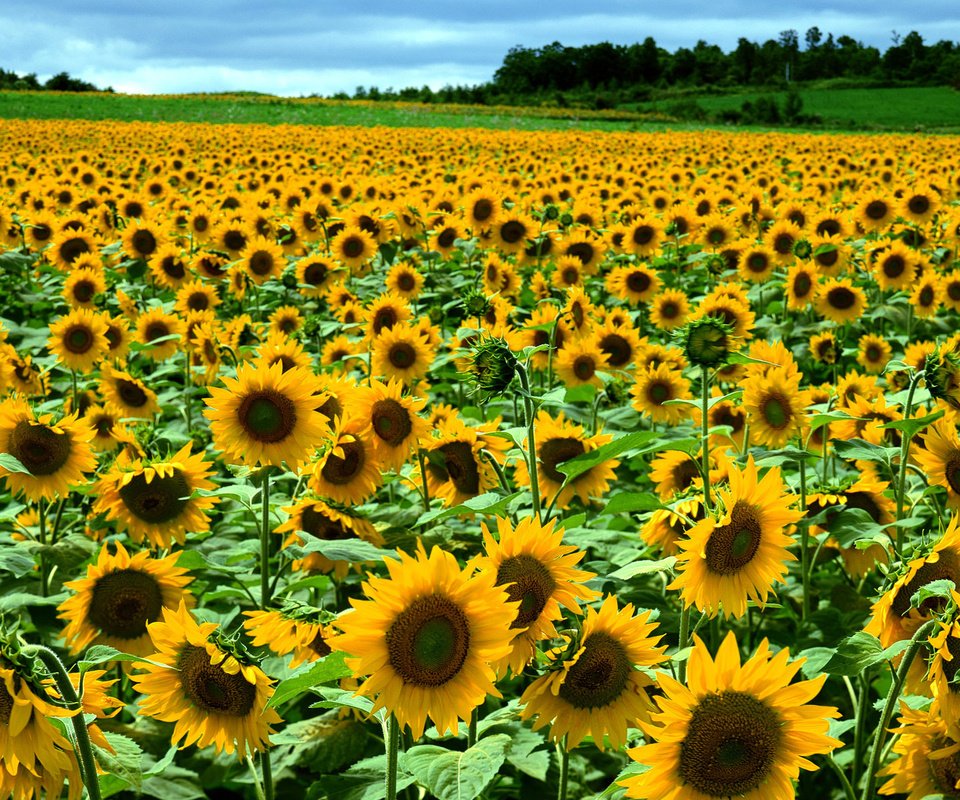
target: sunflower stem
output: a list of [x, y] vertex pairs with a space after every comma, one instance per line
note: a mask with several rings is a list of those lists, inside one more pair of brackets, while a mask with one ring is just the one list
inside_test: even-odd
[[430, 508], [430, 500], [428, 484], [427, 480], [426, 461], [424, 454], [425, 451], [421, 447], [417, 454], [420, 470], [422, 482], [422, 494], [424, 509], [424, 513], [429, 512]]
[[836, 762], [831, 753], [827, 757], [827, 762], [831, 768], [835, 773], [840, 781], [843, 789], [846, 800], [856, 800], [854, 790], [850, 782], [840, 766]]
[[[904, 513], [907, 465], [911, 440], [911, 436], [905, 430], [901, 437], [901, 448], [896, 497], [897, 497], [897, 522], [902, 521]], [[913, 400], [915, 391], [923, 374], [919, 369], [911, 376], [906, 403], [904, 409], [903, 419], [909, 420], [913, 412]], [[900, 533], [899, 527], [894, 535], [894, 544], [897, 555], [901, 554]]]
[[260, 534], [261, 556], [260, 570], [261, 588], [261, 608], [265, 610], [269, 607], [271, 594], [270, 587], [269, 560], [270, 543], [269, 538], [270, 534], [269, 513], [269, 467], [264, 467], [262, 472], [261, 495], [261, 527]]
[[274, 790], [272, 770], [271, 758], [268, 744], [261, 752], [260, 758], [263, 778], [262, 783], [263, 786], [264, 800], [274, 800]]
[[527, 426], [527, 458], [534, 517], [539, 521], [541, 514], [536, 442], [535, 437], [535, 423], [533, 398], [530, 391], [530, 386], [526, 368], [518, 362], [517, 367], [517, 373], [521, 382]]
[[[691, 607], [688, 605], [682, 609], [680, 619], [680, 625], [678, 651], [679, 654], [688, 647], [690, 632]], [[686, 658], [678, 664], [678, 679], [681, 684], [685, 683], [686, 679]]]
[[68, 709], [79, 712], [71, 716], [78, 760], [81, 768], [82, 778], [87, 790], [90, 800], [100, 800], [101, 794], [94, 755], [82, 709], [81, 701], [71, 682], [66, 669], [54, 651], [42, 645], [29, 645], [21, 651], [26, 657], [39, 659], [53, 679], [61, 698]]
[[852, 783], [856, 786], [860, 777], [860, 768], [864, 750], [866, 727], [866, 717], [870, 692], [866, 681], [860, 678], [859, 691], [855, 708], [857, 716], [854, 732], [854, 756], [852, 764]]
[[804, 458], [799, 459], [800, 481], [800, 509], [804, 514], [799, 523], [800, 529], [801, 569], [802, 596], [801, 621], [805, 623], [809, 613], [810, 566], [809, 551], [809, 527], [806, 522], [806, 463]]
[[567, 796], [569, 769], [569, 752], [567, 748], [567, 735], [564, 735], [562, 741], [558, 744], [559, 768], [560, 771], [558, 789], [557, 800], [566, 800]]
[[895, 705], [906, 680], [907, 674], [917, 653], [931, 631], [937, 623], [937, 619], [931, 619], [922, 625], [914, 634], [891, 683], [874, 739], [863, 792], [861, 800], [871, 800], [874, 795], [874, 788], [883, 750], [883, 741], [892, 717]]
[[38, 503], [39, 542], [42, 548], [39, 555], [39, 561], [41, 588], [41, 597], [47, 597], [49, 592], [49, 574], [48, 567], [43, 550], [46, 546], [46, 509], [42, 498]]
[[188, 346], [184, 352], [184, 399], [187, 436], [192, 438], [192, 416], [191, 399], [192, 391], [190, 365], [191, 358], [190, 349]]
[[386, 753], [387, 763], [385, 780], [386, 784], [386, 800], [397, 800], [397, 784], [399, 737], [399, 725], [394, 715], [391, 714], [387, 722], [387, 730]]
[[708, 367], [701, 367], [701, 409], [702, 413], [701, 432], [701, 447], [704, 505], [707, 512], [712, 511], [712, 506], [709, 479], [709, 420], [708, 416], [710, 381]]
[[76, 372], [76, 369], [71, 369], [73, 408], [73, 412], [78, 414], [80, 413], [79, 404], [79, 397]]
[[257, 771], [252, 755], [249, 753], [246, 757], [246, 762], [250, 771], [254, 784], [254, 788], [257, 800], [265, 800], [263, 786]]
[[477, 741], [477, 729], [478, 725], [479, 709], [475, 707], [472, 711], [468, 727], [467, 740], [467, 747], [469, 748], [474, 746]]

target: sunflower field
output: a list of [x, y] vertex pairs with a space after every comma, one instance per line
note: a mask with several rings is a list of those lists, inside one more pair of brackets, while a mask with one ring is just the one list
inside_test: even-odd
[[699, 132], [659, 134], [75, 122], [5, 121], [0, 141], [0, 798], [468, 800], [472, 798], [821, 799], [960, 797], [960, 140], [932, 137]]

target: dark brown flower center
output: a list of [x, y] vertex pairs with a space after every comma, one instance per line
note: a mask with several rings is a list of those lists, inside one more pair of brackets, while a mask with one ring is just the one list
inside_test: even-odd
[[149, 484], [144, 473], [136, 473], [118, 492], [126, 508], [139, 519], [150, 524], [162, 524], [176, 520], [187, 506], [192, 490], [183, 473], [179, 468], [174, 468], [172, 473], [165, 476], [155, 474]]
[[694, 710], [688, 725], [687, 734], [680, 747], [679, 772], [682, 781], [708, 797], [729, 798], [744, 795], [761, 786], [770, 774], [776, 761], [782, 738], [782, 723], [778, 713], [750, 694], [728, 690], [703, 697]]
[[341, 251], [344, 256], [349, 259], [354, 259], [362, 257], [365, 251], [365, 243], [363, 239], [357, 236], [349, 236], [341, 243]]
[[70, 327], [64, 332], [62, 340], [65, 349], [74, 354], [80, 355], [88, 352], [93, 346], [95, 341], [93, 333], [88, 326], [81, 324], [77, 324]]
[[163, 272], [171, 278], [175, 280], [182, 280], [186, 274], [185, 266], [179, 259], [172, 255], [166, 257], [161, 261], [160, 266]]
[[140, 229], [135, 232], [131, 239], [132, 247], [138, 256], [144, 258], [148, 257], [154, 253], [158, 246], [155, 236], [151, 231], [144, 229]]
[[885, 201], [879, 200], [873, 200], [865, 207], [865, 213], [868, 218], [874, 221], [878, 221], [884, 219], [888, 213], [888, 207]]
[[67, 463], [72, 450], [72, 439], [66, 432], [57, 432], [45, 425], [22, 420], [17, 423], [8, 440], [8, 452], [15, 457], [35, 476], [53, 475]]
[[408, 410], [399, 402], [393, 399], [388, 398], [377, 401], [372, 408], [371, 419], [373, 430], [379, 438], [392, 447], [396, 447], [403, 444], [412, 431], [412, 422]]
[[655, 238], [655, 230], [652, 225], [643, 224], [636, 226], [633, 230], [632, 237], [633, 243], [639, 246], [644, 246], [650, 243]]
[[556, 588], [556, 582], [547, 567], [538, 559], [528, 554], [520, 554], [504, 560], [497, 569], [496, 585], [505, 585], [510, 601], [519, 601], [520, 605], [516, 617], [510, 626], [513, 628], [525, 628], [537, 620]]
[[243, 676], [242, 671], [232, 674], [225, 672], [221, 664], [214, 665], [210, 663], [210, 657], [205, 648], [189, 645], [184, 648], [179, 657], [177, 667], [180, 672], [180, 682], [186, 696], [195, 706], [207, 713], [239, 717], [246, 717], [253, 709], [256, 696], [256, 686], [248, 682]]
[[633, 352], [631, 347], [626, 338], [616, 333], [611, 332], [604, 335], [599, 342], [600, 349], [607, 355], [610, 366], [617, 368], [625, 366], [632, 360]]
[[138, 570], [125, 569], [112, 572], [98, 578], [93, 587], [88, 614], [89, 622], [106, 635], [122, 639], [134, 639], [147, 634], [147, 624], [160, 619], [162, 606], [162, 591], [155, 577]]
[[392, 345], [389, 350], [388, 359], [393, 367], [397, 369], [408, 369], [413, 366], [416, 361], [416, 350], [412, 345], [406, 342], [399, 342]]
[[404, 682], [412, 685], [435, 687], [443, 685], [458, 675], [468, 655], [471, 639], [469, 622], [461, 607], [444, 595], [434, 594], [417, 598], [398, 614], [386, 632], [386, 642], [390, 664]]
[[[900, 616], [905, 616], [909, 611], [911, 597], [922, 588], [933, 581], [947, 579], [960, 586], [960, 559], [952, 549], [945, 549], [939, 552], [937, 561], [932, 563], [926, 562], [918, 568], [913, 578], [904, 584], [895, 595], [891, 607], [893, 612]], [[929, 598], [921, 607], [920, 611], [924, 613], [930, 613], [938, 608], [943, 602], [943, 598]]]
[[730, 513], [730, 524], [715, 527], [709, 538], [705, 547], [705, 558], [707, 569], [717, 575], [728, 576], [737, 573], [753, 559], [760, 545], [762, 536], [762, 528], [754, 507], [742, 501], [738, 501]]
[[907, 204], [911, 213], [916, 215], [921, 216], [927, 213], [931, 204], [929, 198], [923, 195], [916, 195], [911, 197]]
[[443, 458], [443, 468], [447, 479], [453, 482], [459, 493], [466, 495], [475, 495], [479, 493], [480, 487], [480, 475], [479, 466], [474, 455], [473, 449], [469, 443], [460, 441], [455, 441], [444, 444], [437, 449]]
[[883, 262], [882, 267], [884, 275], [888, 278], [896, 278], [903, 274], [906, 268], [906, 263], [902, 256], [895, 254], [887, 257]]
[[366, 461], [366, 452], [363, 444], [360, 440], [355, 439], [348, 441], [338, 442], [338, 447], [343, 451], [343, 458], [330, 452], [321, 470], [322, 477], [329, 483], [339, 486], [348, 484], [360, 474]]
[[673, 397], [673, 392], [671, 384], [661, 381], [653, 381], [648, 385], [647, 392], [647, 398], [652, 405], [661, 406]]
[[274, 389], [263, 389], [252, 392], [244, 397], [238, 409], [237, 418], [246, 435], [257, 441], [265, 443], [276, 443], [284, 440], [296, 429], [297, 411], [292, 399]]
[[327, 276], [328, 270], [326, 264], [316, 262], [310, 264], [304, 269], [303, 276], [303, 282], [312, 286], [319, 286], [324, 282]]
[[546, 440], [539, 447], [539, 461], [544, 474], [551, 480], [557, 483], [561, 483], [565, 480], [565, 476], [557, 470], [558, 465], [585, 452], [584, 443], [579, 439], [571, 437], [557, 437]]
[[503, 241], [508, 244], [515, 244], [521, 240], [527, 233], [526, 228], [520, 221], [514, 220], [509, 220], [500, 227], [500, 236]]
[[66, 240], [62, 243], [59, 249], [60, 256], [67, 264], [72, 264], [83, 254], [90, 252], [90, 246], [86, 239], [82, 237], [75, 237]]
[[318, 657], [322, 658], [328, 655], [333, 651], [324, 638], [322, 629], [317, 631], [317, 633], [308, 645], [308, 646]]
[[152, 342], [157, 339], [170, 335], [171, 332], [166, 322], [158, 320], [151, 323], [147, 326], [144, 335], [145, 340], [148, 342]]
[[273, 271], [275, 262], [273, 254], [267, 251], [262, 250], [258, 250], [251, 255], [248, 260], [248, 265], [251, 273], [260, 277], [268, 275]]
[[804, 298], [809, 294], [813, 286], [811, 278], [809, 274], [801, 272], [796, 277], [793, 283], [793, 289], [794, 295], [798, 298]]
[[242, 231], [234, 229], [227, 230], [222, 238], [223, 243], [227, 250], [234, 252], [238, 252], [246, 246], [247, 242], [247, 237]]
[[[960, 790], [957, 789], [957, 785], [960, 780], [960, 754], [955, 753], [945, 758], [931, 758], [927, 756], [927, 764], [935, 792], [950, 800], [960, 799]], [[936, 737], [930, 744], [928, 753], [956, 744], [952, 739], [945, 737]]]
[[492, 215], [494, 211], [493, 203], [488, 198], [480, 198], [472, 205], [472, 216], [475, 221], [482, 224], [488, 220]]
[[582, 644], [584, 651], [567, 673], [558, 693], [566, 702], [578, 709], [604, 708], [614, 702], [622, 695], [628, 684], [633, 668], [623, 644], [605, 631], [598, 631], [586, 637]]
[[142, 387], [132, 381], [124, 379], [117, 379], [115, 386], [117, 393], [121, 399], [128, 407], [135, 408], [140, 408], [148, 403], [149, 397]]
[[378, 309], [373, 319], [372, 326], [374, 334], [378, 334], [384, 329], [392, 329], [397, 323], [399, 318], [396, 309], [389, 306]]
[[587, 354], [577, 356], [573, 364], [573, 373], [580, 381], [588, 381], [592, 379], [596, 373], [596, 363], [593, 357]]

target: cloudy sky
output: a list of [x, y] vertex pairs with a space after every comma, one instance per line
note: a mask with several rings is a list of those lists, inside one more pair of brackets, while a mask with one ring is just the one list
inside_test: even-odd
[[538, 47], [556, 40], [570, 46], [605, 41], [627, 45], [653, 35], [659, 45], [671, 51], [703, 39], [731, 51], [740, 35], [760, 42], [793, 27], [801, 34], [812, 25], [836, 35], [846, 34], [883, 50], [891, 44], [891, 32], [918, 31], [928, 43], [943, 39], [960, 41], [960, 2], [956, 0], [870, 0], [814, 0], [776, 3], [754, 0], [672, 0], [668, 4], [625, 0], [537, 0], [490, 0], [466, 4], [451, 0], [345, 2], [289, 0], [105, 0], [66, 4], [61, 0], [2, 0], [0, 7], [0, 67], [45, 78], [62, 71], [91, 82], [133, 94], [228, 90], [253, 90], [291, 96], [352, 91], [358, 86], [394, 87], [475, 84], [489, 80], [510, 46]]

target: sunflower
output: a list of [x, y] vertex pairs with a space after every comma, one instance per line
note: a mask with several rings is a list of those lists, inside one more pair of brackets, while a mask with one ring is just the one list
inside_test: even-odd
[[634, 253], [640, 256], [651, 256], [655, 254], [662, 244], [665, 237], [665, 229], [661, 221], [652, 217], [638, 216], [633, 218], [627, 226], [623, 241], [623, 248], [628, 252]]
[[914, 280], [918, 263], [916, 254], [903, 241], [897, 240], [871, 253], [871, 265], [878, 286], [884, 290], [899, 290], [907, 288]]
[[279, 279], [286, 264], [283, 248], [270, 239], [259, 235], [250, 239], [238, 255], [240, 262], [240, 268], [245, 276], [257, 286], [261, 286], [271, 279]]
[[[274, 533], [287, 535], [283, 543], [284, 548], [297, 544], [303, 544], [304, 540], [300, 533], [304, 532], [318, 539], [327, 540], [339, 540], [357, 537], [378, 547], [383, 545], [383, 539], [371, 523], [362, 517], [354, 515], [346, 508], [337, 508], [315, 498], [305, 498], [281, 509], [289, 515], [288, 520], [276, 528]], [[362, 565], [353, 562], [329, 559], [317, 552], [306, 553], [302, 560], [294, 560], [292, 567], [295, 571], [303, 570], [309, 572], [333, 573], [336, 578], [343, 579], [352, 567], [359, 569]]]
[[[144, 346], [142, 350], [143, 355], [156, 361], [164, 361], [175, 355], [178, 351], [180, 342], [183, 338], [183, 324], [181, 319], [174, 314], [167, 313], [160, 307], [155, 307], [146, 311], [138, 317], [136, 326], [139, 342]], [[158, 340], [164, 340], [157, 343], [153, 343]]]
[[461, 205], [463, 212], [463, 222], [475, 233], [488, 229], [497, 222], [502, 212], [502, 199], [497, 193], [486, 188], [478, 188], [462, 198]]
[[627, 265], [615, 267], [606, 277], [605, 285], [608, 292], [613, 295], [634, 305], [648, 302], [660, 291], [661, 283], [660, 279], [656, 272], [643, 264]]
[[929, 318], [935, 316], [942, 302], [942, 285], [940, 277], [931, 270], [926, 270], [923, 275], [914, 281], [913, 288], [910, 295], [910, 301], [913, 307], [914, 315], [918, 318]]
[[782, 447], [794, 436], [801, 432], [804, 420], [805, 394], [799, 390], [800, 373], [791, 373], [782, 367], [768, 369], [766, 375], [753, 377], [745, 381], [742, 402], [751, 431], [757, 442], [772, 447]]
[[496, 244], [504, 253], [517, 253], [523, 250], [527, 244], [527, 240], [536, 237], [538, 226], [532, 218], [524, 214], [518, 214], [515, 209], [505, 213], [491, 228]]
[[106, 292], [106, 281], [101, 271], [83, 268], [72, 271], [65, 281], [63, 289], [63, 297], [73, 307], [94, 308], [96, 297]]
[[831, 329], [811, 335], [809, 342], [809, 349], [814, 361], [818, 363], [833, 365], [837, 363], [842, 355], [842, 349], [838, 342], [834, 333]]
[[406, 300], [411, 300], [418, 297], [424, 284], [424, 277], [411, 263], [398, 262], [391, 267], [386, 276], [386, 285], [389, 293], [400, 297]]
[[[426, 478], [429, 496], [442, 498], [446, 507], [458, 506], [466, 500], [492, 490], [499, 483], [496, 470], [482, 453], [493, 453], [488, 449], [486, 441], [476, 428], [467, 425], [455, 415], [435, 423], [434, 437], [421, 443], [425, 453]], [[417, 467], [414, 474], [415, 480], [422, 481], [424, 477]]]
[[395, 379], [385, 384], [373, 378], [369, 390], [362, 394], [352, 413], [369, 425], [376, 460], [383, 470], [399, 470], [429, 431], [428, 423], [419, 415], [427, 403], [425, 399], [416, 399], [403, 395], [403, 385]]
[[436, 354], [435, 348], [428, 343], [415, 327], [407, 325], [397, 325], [392, 328], [385, 330], [373, 340], [371, 360], [373, 376], [391, 379], [396, 378], [408, 386], [425, 377]]
[[785, 291], [787, 302], [787, 307], [792, 310], [802, 310], [807, 308], [815, 295], [817, 286], [817, 275], [815, 270], [805, 263], [798, 261], [787, 271]]
[[892, 750], [898, 757], [876, 774], [892, 777], [877, 790], [880, 795], [908, 795], [907, 800], [923, 800], [930, 797], [957, 798], [960, 781], [960, 742], [951, 736], [947, 720], [943, 718], [936, 704], [927, 710], [914, 710], [902, 702], [900, 706], [899, 726], [890, 730], [897, 735], [893, 742]]
[[941, 283], [942, 297], [943, 304], [948, 308], [955, 311], [960, 311], [960, 270], [955, 269], [950, 272], [943, 275]]
[[940, 206], [941, 200], [940, 194], [929, 185], [917, 185], [905, 191], [900, 199], [899, 209], [901, 216], [918, 225], [926, 224], [931, 220]]
[[106, 352], [108, 345], [106, 336], [107, 326], [102, 317], [89, 309], [79, 308], [58, 319], [50, 325], [50, 337], [48, 341], [48, 349], [55, 353], [67, 368], [83, 373], [89, 373]]
[[383, 475], [372, 440], [373, 433], [368, 420], [352, 416], [343, 416], [338, 419], [325, 450], [314, 464], [309, 486], [316, 495], [347, 505], [356, 505], [371, 497], [383, 481]]
[[849, 264], [853, 250], [848, 242], [839, 236], [825, 236], [815, 235], [810, 239], [811, 259], [819, 275], [827, 277], [835, 277]]
[[561, 292], [574, 286], [582, 286], [584, 281], [584, 273], [583, 266], [579, 259], [574, 256], [561, 256], [556, 262], [554, 269], [550, 274], [550, 283]]
[[217, 486], [208, 479], [211, 472], [201, 453], [190, 455], [191, 446], [189, 442], [175, 454], [167, 459], [145, 463], [139, 459], [131, 459], [125, 452], [120, 454], [111, 470], [98, 480], [94, 512], [105, 514], [108, 520], [115, 522], [119, 530], [127, 532], [136, 543], [147, 539], [153, 547], [169, 547], [174, 539], [182, 545], [187, 532], [202, 533], [209, 529], [208, 511], [219, 499], [209, 494], [197, 494], [197, 490], [212, 490]]
[[392, 329], [399, 324], [408, 324], [412, 316], [410, 308], [405, 301], [386, 293], [374, 300], [365, 310], [364, 314], [367, 327], [367, 336], [372, 340], [384, 332]]
[[806, 659], [800, 658], [788, 664], [789, 652], [786, 648], [773, 656], [766, 638], [743, 666], [733, 631], [727, 634], [714, 661], [700, 638], [695, 636], [685, 686], [664, 673], [657, 678], [664, 695], [655, 698], [660, 711], [653, 714], [653, 721], [640, 723], [650, 743], [627, 751], [632, 760], [651, 767], [644, 773], [621, 781], [628, 797], [655, 800], [662, 798], [724, 798], [792, 800], [795, 795], [793, 783], [801, 769], [817, 769], [806, 757], [830, 752], [843, 744], [828, 735], [829, 719], [840, 717], [836, 708], [809, 704], [820, 691], [827, 676], [789, 684]]
[[101, 379], [100, 390], [106, 401], [121, 410], [123, 416], [149, 419], [159, 411], [156, 394], [139, 379], [126, 372], [108, 366]]
[[878, 231], [888, 226], [894, 219], [896, 210], [894, 204], [887, 199], [885, 190], [874, 190], [863, 192], [854, 210], [855, 220], [866, 232]]
[[301, 294], [307, 297], [318, 297], [322, 296], [327, 287], [329, 282], [338, 271], [336, 264], [330, 259], [320, 255], [313, 254], [299, 259], [294, 264]]
[[176, 245], [163, 245], [156, 250], [149, 260], [148, 264], [151, 275], [156, 283], [162, 287], [176, 290], [189, 279], [187, 258], [182, 249]]
[[86, 254], [96, 256], [98, 248], [96, 241], [90, 233], [70, 228], [63, 228], [52, 237], [49, 248], [45, 252], [45, 257], [55, 266], [64, 271], [70, 270], [77, 261]]
[[294, 653], [288, 668], [293, 669], [304, 663], [312, 662], [324, 657], [332, 652], [328, 641], [337, 633], [333, 627], [322, 622], [319, 615], [294, 606], [280, 610], [244, 611], [248, 619], [242, 624], [254, 647], [267, 647], [275, 654], [282, 657]]
[[494, 666], [498, 675], [504, 675], [507, 669], [518, 676], [536, 652], [536, 643], [559, 635], [553, 624], [562, 618], [561, 606], [579, 615], [579, 601], [589, 602], [597, 597], [597, 593], [583, 585], [593, 574], [574, 567], [586, 554], [575, 547], [563, 544], [563, 529], [555, 526], [555, 519], [543, 525], [534, 517], [524, 518], [515, 526], [507, 519], [497, 517], [497, 540], [483, 522], [482, 527], [485, 555], [476, 561], [477, 569], [494, 572], [498, 586], [505, 586], [510, 600], [520, 603], [511, 625], [515, 635], [512, 641], [510, 654]]
[[156, 224], [143, 219], [136, 219], [125, 228], [122, 238], [122, 244], [125, 254], [131, 259], [138, 259], [147, 262], [167, 241]]
[[614, 314], [610, 314], [595, 331], [595, 336], [598, 347], [606, 357], [608, 367], [613, 370], [632, 370], [643, 345], [637, 332], [632, 323], [628, 321], [618, 324]]
[[696, 321], [709, 316], [716, 317], [733, 328], [729, 336], [735, 339], [745, 341], [753, 337], [752, 330], [756, 317], [747, 302], [731, 295], [719, 294], [716, 291], [704, 299], [691, 317], [691, 321]]
[[472, 566], [461, 569], [453, 555], [435, 547], [428, 556], [421, 546], [415, 557], [399, 551], [399, 560], [386, 559], [389, 578], [371, 576], [363, 585], [367, 600], [350, 600], [353, 611], [339, 617], [338, 625], [344, 633], [328, 642], [333, 649], [348, 652], [347, 664], [357, 676], [367, 676], [356, 693], [374, 698], [373, 710], [385, 709], [395, 716], [401, 727], [409, 726], [415, 740], [422, 735], [428, 716], [442, 733], [457, 730], [459, 720], [469, 720], [472, 711], [489, 695], [500, 696], [494, 685], [495, 674], [491, 665], [508, 656], [514, 632], [509, 625], [516, 616], [518, 604], [509, 601], [506, 589], [495, 585], [496, 576], [492, 571], [476, 572]]
[[11, 348], [7, 355], [7, 360], [3, 370], [12, 390], [16, 393], [27, 396], [46, 394], [48, 384], [45, 371], [41, 371], [40, 367], [33, 362], [32, 355], [19, 355]]
[[78, 655], [92, 644], [102, 644], [143, 657], [154, 650], [146, 626], [160, 619], [162, 607], [175, 611], [182, 600], [190, 606], [192, 600], [186, 587], [191, 581], [186, 569], [176, 566], [180, 553], [175, 553], [164, 558], [153, 558], [145, 551], [132, 555], [117, 541], [113, 555], [108, 544], [104, 544], [95, 563], [87, 566], [86, 577], [65, 583], [64, 587], [72, 591], [73, 595], [59, 605], [57, 615], [67, 623], [62, 635], [72, 654]]
[[89, 406], [83, 418], [84, 422], [93, 430], [91, 445], [96, 452], [109, 452], [114, 450], [119, 444], [130, 440], [130, 435], [126, 428], [120, 423], [121, 412], [108, 403], [103, 405], [95, 404]]
[[802, 229], [795, 223], [788, 219], [784, 219], [775, 223], [764, 233], [763, 240], [777, 263], [784, 265], [791, 263], [795, 259], [794, 248], [803, 237]]
[[102, 317], [107, 327], [106, 336], [108, 349], [106, 355], [108, 359], [114, 362], [122, 362], [128, 355], [132, 333], [126, 318], [122, 316], [115, 317], [106, 312], [102, 312]]
[[858, 320], [863, 314], [867, 305], [866, 295], [860, 287], [854, 286], [850, 279], [830, 279], [818, 287], [815, 302], [816, 311], [821, 316], [838, 324], [842, 324]]
[[763, 606], [775, 583], [782, 581], [787, 572], [787, 563], [797, 559], [787, 548], [794, 544], [788, 529], [804, 515], [792, 507], [797, 498], [786, 494], [779, 467], [771, 468], [760, 480], [752, 455], [743, 471], [729, 464], [729, 487], [717, 490], [718, 519], [709, 516], [690, 529], [687, 540], [680, 542], [681, 553], [678, 557], [678, 576], [668, 588], [680, 590], [686, 606], [693, 605], [713, 618], [721, 609], [724, 616], [742, 617], [746, 613], [748, 598]]
[[923, 441], [923, 449], [916, 448], [911, 452], [917, 463], [926, 474], [928, 483], [945, 487], [947, 496], [947, 506], [955, 511], [960, 509], [960, 440], [956, 423], [942, 418], [936, 421], [921, 434]]
[[211, 622], [198, 624], [182, 601], [176, 611], [162, 608], [163, 620], [148, 624], [148, 631], [155, 647], [149, 662], [141, 662], [144, 673], [132, 675], [132, 680], [141, 695], [139, 714], [175, 724], [171, 742], [183, 748], [195, 744], [201, 748], [214, 744], [218, 752], [235, 753], [241, 758], [269, 747], [270, 727], [281, 722], [280, 716], [266, 705], [273, 692], [269, 679], [261, 669], [224, 648], [217, 637], [219, 625]]
[[[960, 738], [960, 685], [956, 680], [960, 664], [960, 622], [954, 614], [953, 620], [937, 620], [937, 632], [928, 639], [933, 654], [926, 678], [926, 684], [932, 692], [940, 716], [953, 736]], [[953, 589], [951, 595], [954, 605], [960, 609], [960, 593]]]
[[175, 308], [180, 314], [185, 316], [192, 312], [199, 312], [214, 309], [222, 303], [216, 289], [200, 280], [192, 280], [183, 283], [178, 289]]
[[209, 419], [215, 447], [223, 452], [226, 458], [248, 465], [266, 465], [279, 466], [285, 461], [291, 468], [308, 459], [327, 436], [327, 417], [317, 410], [316, 396], [321, 393], [315, 375], [305, 368], [297, 367], [284, 371], [280, 362], [268, 366], [262, 361], [238, 365], [236, 378], [223, 378], [224, 388], [211, 388], [204, 415]]
[[619, 609], [615, 597], [607, 596], [598, 612], [589, 606], [581, 630], [580, 640], [547, 654], [555, 668], [530, 684], [521, 697], [521, 720], [535, 717], [534, 730], [550, 724], [550, 738], [559, 743], [564, 737], [567, 750], [575, 748], [589, 734], [598, 748], [603, 749], [605, 737], [616, 750], [623, 746], [627, 737], [627, 728], [640, 720], [649, 720], [653, 707], [646, 688], [653, 682], [638, 667], [649, 668], [661, 663], [666, 647], [658, 644], [662, 635], [652, 635], [656, 627], [649, 610], [635, 615], [633, 605], [628, 603]]
[[662, 330], [671, 331], [683, 325], [689, 314], [689, 301], [685, 292], [678, 289], [664, 289], [650, 301], [650, 321]]
[[589, 384], [598, 387], [603, 387], [603, 382], [598, 372], [605, 371], [609, 365], [607, 355], [600, 349], [598, 337], [591, 335], [570, 340], [564, 343], [564, 347], [557, 352], [555, 360], [556, 375], [569, 387], [580, 386]]
[[646, 544], [659, 550], [665, 556], [675, 556], [679, 551], [679, 542], [687, 537], [689, 529], [698, 521], [704, 518], [702, 499], [698, 496], [690, 496], [672, 500], [669, 507], [656, 509], [640, 529], [640, 537]]
[[[587, 437], [582, 426], [568, 421], [562, 412], [555, 418], [542, 409], [536, 417], [536, 443], [539, 491], [543, 503], [548, 504], [555, 501], [558, 508], [566, 508], [573, 497], [577, 496], [585, 503], [590, 502], [591, 498], [601, 496], [608, 490], [620, 462], [615, 459], [608, 459], [582, 473], [572, 480], [561, 490], [566, 478], [557, 468], [566, 461], [586, 452], [594, 450], [612, 440], [612, 435], [600, 433]], [[530, 486], [529, 472], [525, 460], [521, 459], [517, 464], [515, 478], [519, 486]]]
[[29, 500], [65, 498], [73, 488], [86, 482], [86, 475], [96, 469], [96, 459], [90, 444], [94, 432], [75, 413], [54, 422], [52, 415], [47, 414], [36, 419], [30, 406], [22, 399], [12, 398], [0, 402], [0, 452], [10, 454], [20, 462], [26, 471], [12, 471], [0, 465], [0, 475], [13, 495], [22, 494]]
[[892, 355], [892, 347], [882, 336], [867, 333], [861, 336], [858, 341], [857, 361], [868, 373], [881, 374]]
[[377, 252], [377, 240], [369, 233], [358, 226], [347, 225], [333, 237], [330, 245], [333, 256], [348, 269], [357, 270], [366, 264]]
[[906, 569], [872, 606], [872, 617], [864, 629], [866, 633], [876, 636], [884, 648], [902, 639], [909, 639], [923, 623], [928, 620], [936, 609], [937, 598], [932, 598], [918, 608], [911, 607], [911, 599], [921, 588], [934, 581], [945, 579], [960, 585], [960, 516], [955, 514], [944, 533], [928, 555], [915, 558], [908, 562]]
[[637, 372], [636, 381], [631, 389], [631, 393], [634, 399], [632, 405], [636, 410], [649, 417], [655, 423], [663, 422], [671, 426], [678, 424], [690, 411], [683, 405], [665, 405], [670, 401], [692, 398], [689, 382], [679, 371], [675, 371], [665, 364], [660, 364]]

